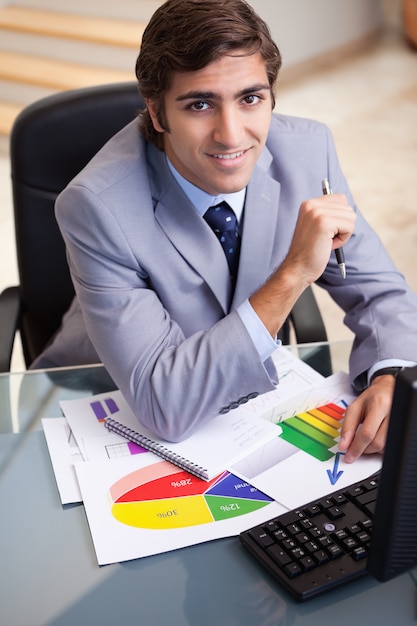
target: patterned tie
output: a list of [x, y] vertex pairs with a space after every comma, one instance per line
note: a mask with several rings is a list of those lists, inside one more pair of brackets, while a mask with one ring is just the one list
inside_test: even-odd
[[205, 220], [215, 233], [219, 240], [225, 253], [229, 268], [231, 280], [233, 284], [235, 283], [238, 269], [240, 246], [240, 236], [238, 230], [237, 218], [234, 212], [227, 203], [223, 201], [219, 204], [208, 209], [204, 215]]

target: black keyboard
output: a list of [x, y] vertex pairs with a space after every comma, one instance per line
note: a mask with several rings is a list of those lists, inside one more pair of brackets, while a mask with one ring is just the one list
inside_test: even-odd
[[304, 601], [361, 577], [367, 573], [367, 560], [370, 544], [378, 488], [379, 474], [378, 474], [291, 511], [241, 533], [240, 538], [243, 544], [251, 553], [278, 581], [287, 590], [299, 601]]

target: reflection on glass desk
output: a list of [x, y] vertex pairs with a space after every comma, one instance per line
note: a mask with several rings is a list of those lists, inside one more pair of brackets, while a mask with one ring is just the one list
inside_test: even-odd
[[[303, 605], [292, 600], [246, 552], [237, 538], [224, 539], [142, 559], [103, 567], [98, 567], [83, 505], [61, 506], [41, 424], [41, 417], [60, 417], [59, 401], [114, 389], [114, 383], [102, 366], [7, 375], [0, 375], [0, 487], [1, 517], [0, 550], [1, 557], [0, 622], [3, 626], [68, 626], [90, 624], [110, 625], [131, 623], [149, 626], [261, 626], [335, 624], [341, 626], [361, 623], [384, 625], [416, 623], [416, 587], [412, 572], [382, 585], [369, 577]], [[346, 370], [350, 343], [328, 345], [333, 371]], [[305, 360], [319, 357], [321, 346], [304, 346], [292, 349]]]
[[60, 400], [76, 398], [115, 389], [114, 383], [105, 369], [102, 365], [77, 368], [46, 370], [36, 370], [8, 375], [0, 375], [0, 433], [13, 432], [22, 432], [41, 429], [41, 419], [47, 417], [57, 417], [62, 415], [59, 404]]
[[[21, 373], [5, 374], [0, 374], [0, 433], [14, 432], [15, 433], [41, 429], [41, 419], [47, 417], [57, 417], [61, 415], [60, 401], [108, 391], [115, 389], [114, 383], [105, 369], [102, 365], [46, 370], [35, 370]], [[289, 347], [292, 352], [318, 370], [322, 369], [324, 373], [331, 373], [330, 368], [334, 371], [346, 370], [350, 348], [350, 342], [339, 342], [331, 345], [327, 344], [307, 344]]]

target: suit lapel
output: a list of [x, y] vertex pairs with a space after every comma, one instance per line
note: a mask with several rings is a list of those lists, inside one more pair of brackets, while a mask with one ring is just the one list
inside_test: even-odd
[[153, 176], [153, 193], [156, 200], [155, 211], [155, 218], [179, 253], [201, 276], [209, 286], [226, 314], [228, 310], [231, 297], [231, 287], [228, 275], [227, 261], [223, 251], [216, 237], [208, 225], [196, 211], [176, 182], [170, 172], [162, 153], [157, 154], [153, 153], [152, 160], [156, 168], [157, 176]]
[[267, 279], [273, 269], [271, 265], [271, 259], [273, 255], [277, 224], [280, 193], [280, 184], [269, 176], [261, 167], [256, 166], [248, 186], [245, 204], [244, 218], [238, 277], [232, 305], [238, 306], [241, 302], [259, 288], [262, 283]]

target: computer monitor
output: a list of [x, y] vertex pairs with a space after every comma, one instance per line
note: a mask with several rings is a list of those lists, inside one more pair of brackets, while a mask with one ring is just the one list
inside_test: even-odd
[[417, 565], [417, 367], [403, 369], [397, 376], [387, 437], [387, 442], [379, 484], [368, 564], [368, 571], [380, 581], [386, 581], [408, 570]]

